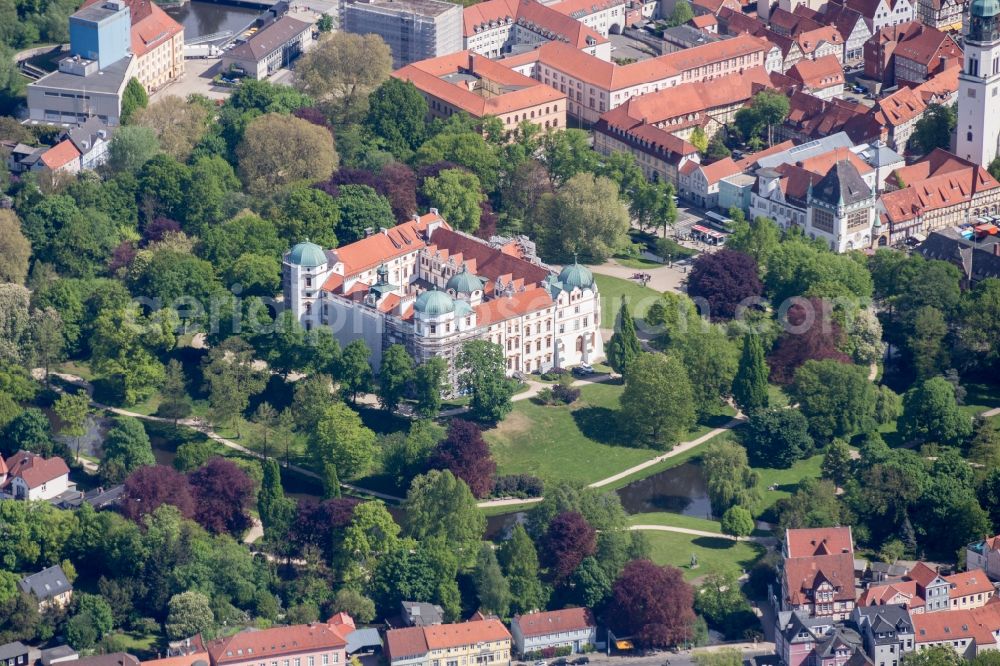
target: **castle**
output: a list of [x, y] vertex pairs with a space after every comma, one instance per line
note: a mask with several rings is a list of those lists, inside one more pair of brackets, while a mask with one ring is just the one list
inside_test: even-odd
[[451, 385], [459, 384], [454, 361], [466, 341], [487, 340], [503, 348], [508, 374], [534, 372], [595, 362], [605, 357], [600, 329], [600, 296], [591, 271], [574, 261], [557, 274], [535, 257], [533, 244], [526, 238], [509, 239], [495, 238], [488, 242], [452, 229], [434, 208], [428, 213], [345, 246], [325, 251], [315, 243], [301, 242], [283, 256], [283, 289], [285, 303], [307, 330], [327, 325], [343, 346], [360, 337], [371, 350], [371, 364], [377, 373], [383, 350], [393, 344], [402, 344], [418, 364], [436, 356], [447, 360]]

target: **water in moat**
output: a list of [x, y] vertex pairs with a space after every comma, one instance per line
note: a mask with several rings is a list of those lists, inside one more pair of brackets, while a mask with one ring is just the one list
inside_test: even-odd
[[189, 43], [208, 36], [219, 35], [218, 38], [203, 42], [217, 45], [231, 40], [245, 30], [261, 13], [260, 9], [234, 6], [212, 2], [192, 1], [178, 7], [173, 7], [166, 10], [169, 15], [185, 28], [185, 41]]

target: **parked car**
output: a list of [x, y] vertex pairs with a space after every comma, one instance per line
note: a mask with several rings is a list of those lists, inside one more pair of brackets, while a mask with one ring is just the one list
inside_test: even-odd
[[590, 663], [589, 657], [585, 656], [581, 656], [571, 662], [575, 666], [582, 666]]
[[566, 658], [562, 657], [555, 659], [551, 663], [550, 661], [550, 666], [567, 666], [568, 662]]
[[533, 666], [548, 666], [547, 662], [543, 660], [539, 660], [535, 662], [534, 662]]
[[587, 364], [582, 364], [573, 368], [572, 371], [574, 375], [585, 376], [594, 374], [594, 369], [591, 365]]

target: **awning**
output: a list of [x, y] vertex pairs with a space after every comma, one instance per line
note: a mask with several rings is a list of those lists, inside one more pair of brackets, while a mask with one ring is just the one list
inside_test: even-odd
[[616, 640], [615, 643], [616, 648], [620, 650], [630, 650], [634, 649], [633, 643], [629, 640]]

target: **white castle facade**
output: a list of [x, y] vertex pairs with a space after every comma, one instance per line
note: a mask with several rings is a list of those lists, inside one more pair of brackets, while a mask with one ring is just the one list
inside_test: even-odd
[[489, 340], [504, 349], [508, 374], [543, 371], [603, 360], [604, 350], [600, 330], [600, 296], [591, 271], [575, 262], [556, 273], [536, 260], [533, 244], [525, 238], [482, 240], [453, 230], [434, 208], [431, 212], [337, 249], [325, 250], [310, 242], [297, 243], [283, 258], [284, 301], [307, 330], [328, 326], [342, 345], [362, 338], [372, 352], [370, 360], [377, 373], [383, 350], [393, 344], [403, 344], [417, 364], [438, 356], [448, 361], [452, 386], [458, 382], [454, 361], [466, 340]]

